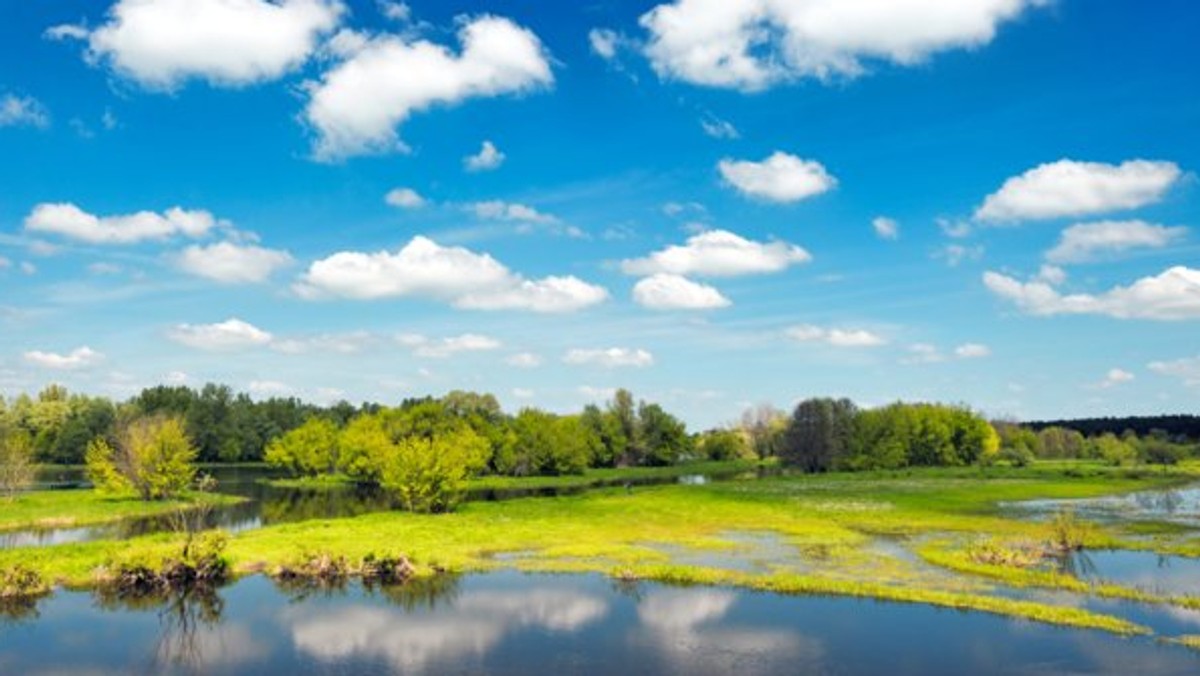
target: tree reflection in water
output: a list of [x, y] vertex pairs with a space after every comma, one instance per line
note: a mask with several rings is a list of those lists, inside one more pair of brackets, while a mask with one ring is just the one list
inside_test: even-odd
[[132, 594], [101, 590], [94, 592], [95, 605], [106, 611], [158, 611], [159, 631], [151, 654], [148, 658], [147, 673], [179, 672], [201, 674], [206, 673], [206, 660], [212, 658], [219, 647], [214, 645], [211, 639], [216, 636], [225, 604], [217, 590], [209, 586], [197, 585], [189, 588]]

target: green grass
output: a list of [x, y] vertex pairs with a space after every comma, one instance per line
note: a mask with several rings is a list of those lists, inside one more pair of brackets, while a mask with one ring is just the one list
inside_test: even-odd
[[20, 494], [10, 501], [0, 498], [0, 532], [31, 529], [67, 528], [105, 524], [128, 518], [168, 513], [179, 507], [206, 503], [223, 504], [238, 502], [240, 498], [225, 495], [192, 493], [177, 500], [145, 502], [131, 495], [105, 495], [92, 490], [60, 490], [56, 491], [33, 491]]
[[[1015, 600], [992, 594], [996, 582], [1017, 586], [1050, 586], [1078, 593], [1188, 605], [1187, 600], [1164, 599], [1115, 586], [1093, 586], [1050, 573], [973, 563], [967, 553], [970, 543], [982, 538], [1046, 542], [1053, 536], [1051, 524], [1017, 519], [996, 508], [998, 502], [1048, 498], [1078, 498], [1171, 485], [1194, 478], [1195, 468], [1164, 472], [1127, 471], [1087, 463], [1057, 464], [1022, 468], [965, 468], [775, 477], [754, 481], [719, 482], [703, 486], [666, 485], [603, 489], [547, 499], [467, 503], [451, 514], [377, 513], [351, 518], [281, 524], [232, 536], [227, 552], [235, 571], [244, 574], [271, 569], [314, 553], [328, 553], [357, 563], [365, 557], [407, 555], [422, 576], [439, 569], [469, 572], [508, 568], [547, 572], [600, 572], [618, 576], [700, 584], [722, 584], [780, 592], [849, 595], [974, 610], [1070, 626], [1096, 628], [1123, 634], [1145, 633], [1146, 629], [1123, 619], [1054, 603]], [[81, 587], [94, 583], [96, 569], [132, 552], [169, 554], [173, 545], [169, 534], [120, 542], [96, 542], [37, 549], [0, 551], [0, 569], [20, 563], [40, 572], [47, 579]], [[790, 554], [757, 574], [678, 563], [662, 544], [697, 553], [718, 552], [754, 556], [734, 534], [769, 534]], [[879, 535], [919, 541], [912, 562], [876, 549]], [[1115, 546], [1135, 542], [1121, 529], [1094, 528], [1088, 530], [1088, 546]], [[1141, 547], [1184, 548], [1194, 545], [1182, 535], [1163, 530], [1153, 543], [1137, 540]], [[706, 473], [694, 466], [670, 469], [684, 473]]]

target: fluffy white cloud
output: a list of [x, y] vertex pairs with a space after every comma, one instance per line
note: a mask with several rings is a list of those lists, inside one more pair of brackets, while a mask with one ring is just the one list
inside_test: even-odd
[[194, 238], [202, 237], [215, 227], [222, 224], [211, 213], [201, 210], [190, 210], [174, 207], [160, 214], [148, 211], [142, 211], [133, 214], [101, 217], [88, 213], [71, 203], [44, 203], [36, 206], [24, 221], [25, 231], [53, 234], [94, 244], [128, 244], [151, 240], [163, 240], [179, 235]]
[[82, 346], [66, 354], [61, 354], [35, 350], [25, 352], [23, 356], [26, 362], [39, 367], [57, 370], [74, 370], [92, 366], [103, 359], [104, 355], [86, 346]]
[[50, 117], [45, 107], [37, 100], [28, 96], [17, 96], [10, 93], [0, 97], [0, 127], [17, 126], [30, 126], [38, 128], [47, 128], [50, 123]]
[[725, 230], [712, 230], [689, 237], [684, 245], [673, 245], [651, 254], [645, 258], [624, 260], [621, 264], [622, 271], [629, 275], [647, 276], [660, 273], [722, 277], [779, 272], [792, 265], [810, 262], [811, 256], [803, 248], [780, 241], [762, 243], [748, 240]]
[[996, 295], [1015, 303], [1023, 311], [1032, 315], [1087, 314], [1103, 315], [1123, 319], [1179, 320], [1200, 319], [1200, 271], [1182, 266], [1175, 266], [1156, 276], [1142, 278], [1127, 286], [1118, 286], [1099, 294], [1075, 294], [1063, 295], [1050, 285], [1042, 281], [1021, 282], [1011, 277], [990, 271], [983, 275], [984, 284]]
[[666, 273], [658, 273], [637, 282], [632, 290], [633, 298], [638, 304], [652, 309], [665, 310], [679, 309], [696, 310], [721, 308], [731, 306], [731, 301], [723, 295], [714, 287], [693, 281], [679, 275]]
[[621, 35], [610, 29], [591, 29], [588, 34], [589, 44], [592, 52], [606, 60], [611, 60], [616, 57], [618, 48], [622, 42]]
[[1017, 16], [1028, 6], [1043, 4], [1045, 0], [842, 0], [679, 0], [658, 6], [641, 17], [640, 22], [650, 35], [644, 50], [658, 76], [708, 86], [753, 91], [800, 78], [854, 77], [866, 72], [864, 62], [877, 60], [902, 65], [918, 64], [939, 51], [984, 45], [991, 41], [999, 24]]
[[484, 140], [480, 149], [477, 153], [462, 158], [464, 167], [467, 171], [474, 172], [490, 171], [499, 168], [508, 157], [501, 151], [489, 140]]
[[981, 259], [984, 253], [984, 249], [983, 245], [968, 246], [957, 244], [948, 244], [932, 252], [933, 258], [943, 260], [951, 267], [955, 267], [965, 261], [975, 261]]
[[463, 50], [457, 56], [444, 46], [399, 35], [385, 35], [341, 41], [343, 61], [307, 86], [311, 98], [303, 115], [318, 135], [314, 149], [316, 158], [330, 160], [359, 154], [392, 151], [402, 146], [396, 128], [413, 113], [440, 104], [451, 105], [470, 98], [522, 93], [550, 86], [554, 79], [541, 41], [530, 31], [502, 17], [484, 16], [462, 22], [458, 35]]
[[977, 343], [966, 343], [956, 347], [954, 351], [955, 356], [961, 359], [983, 358], [991, 355], [991, 349], [985, 345]]
[[417, 236], [397, 252], [340, 252], [313, 263], [293, 288], [304, 298], [337, 297], [359, 299], [374, 299], [411, 296], [428, 297], [448, 302], [457, 307], [475, 309], [523, 309], [538, 312], [562, 312], [580, 309], [603, 301], [609, 296], [606, 290], [569, 276], [528, 280], [512, 272], [489, 255], [476, 253], [461, 247], [443, 247], [425, 237]]
[[293, 259], [288, 252], [270, 249], [255, 245], [221, 242], [206, 246], [193, 245], [186, 248], [177, 256], [176, 261], [181, 270], [190, 274], [225, 283], [259, 283], [265, 281], [276, 271], [292, 263]]
[[532, 390], [527, 388], [513, 388], [511, 391], [513, 396], [520, 399], [530, 399], [534, 397], [536, 393]]
[[168, 332], [168, 337], [175, 341], [192, 348], [206, 350], [232, 350], [263, 346], [271, 343], [273, 336], [267, 332], [239, 319], [232, 318], [223, 322], [211, 324], [178, 324]]
[[1003, 222], [1089, 215], [1136, 208], [1155, 202], [1183, 175], [1177, 164], [1162, 161], [1130, 160], [1117, 165], [1063, 159], [1058, 161], [1041, 165], [1006, 180], [999, 190], [988, 196], [973, 215], [978, 220]]
[[741, 160], [724, 159], [719, 162], [718, 169], [724, 180], [746, 196], [781, 203], [795, 202], [825, 192], [836, 186], [837, 182], [819, 162], [803, 159], [781, 151], [777, 151], [760, 162]]
[[1187, 386], [1200, 386], [1200, 356], [1167, 361], [1151, 361], [1147, 366], [1152, 372], [1179, 379]]
[[791, 339], [800, 342], [811, 342], [823, 343], [836, 347], [873, 347], [885, 345], [887, 341], [882, 336], [866, 330], [858, 329], [851, 329], [829, 328], [812, 325], [798, 325], [787, 329], [784, 334]]
[[524, 352], [511, 355], [504, 360], [506, 364], [519, 368], [535, 368], [541, 365], [543, 360], [541, 356], [533, 353]]
[[383, 0], [379, 0], [378, 5], [381, 14], [386, 18], [393, 21], [402, 22], [408, 22], [411, 17], [411, 9], [405, 2], [395, 2]]
[[564, 355], [563, 360], [566, 364], [581, 365], [593, 365], [607, 368], [628, 367], [645, 367], [653, 365], [654, 359], [651, 353], [643, 349], [635, 349], [614, 347], [605, 349], [571, 349]]
[[397, 341], [402, 345], [411, 349], [416, 356], [428, 358], [446, 358], [462, 352], [475, 352], [496, 350], [502, 346], [501, 342], [488, 336], [467, 333], [457, 336], [434, 339], [418, 334], [403, 334], [397, 337]]
[[514, 221], [545, 224], [558, 222], [557, 218], [551, 215], [543, 213], [532, 207], [518, 203], [512, 203], [499, 200], [489, 200], [470, 204], [466, 206], [477, 218], [489, 220]]
[[889, 240], [895, 240], [899, 238], [899, 225], [897, 221], [888, 217], [880, 216], [873, 219], [871, 223], [875, 233], [879, 238]]
[[1112, 368], [1106, 374], [1104, 378], [1099, 385], [1102, 388], [1112, 388], [1135, 379], [1134, 374], [1119, 368]]
[[1045, 254], [1046, 259], [1054, 263], [1062, 264], [1088, 262], [1109, 254], [1118, 254], [1128, 250], [1140, 248], [1163, 248], [1184, 238], [1188, 231], [1184, 226], [1172, 227], [1151, 224], [1140, 220], [1123, 221], [1105, 221], [1072, 225], [1062, 232], [1059, 242]]
[[426, 201], [421, 195], [411, 188], [401, 187], [390, 190], [384, 197], [385, 203], [394, 207], [406, 209], [416, 209], [425, 206]]
[[191, 78], [202, 79], [219, 86], [240, 86], [276, 79], [302, 65], [315, 50], [321, 38], [337, 26], [346, 8], [337, 0], [119, 0], [109, 9], [107, 21], [93, 31], [79, 26], [58, 26], [47, 31], [48, 37], [86, 39], [88, 61], [108, 64], [115, 72], [151, 89], [172, 90]]
[[1054, 265], [1044, 264], [1040, 266], [1036, 279], [1054, 286], [1062, 284], [1067, 280], [1067, 272], [1062, 268]]

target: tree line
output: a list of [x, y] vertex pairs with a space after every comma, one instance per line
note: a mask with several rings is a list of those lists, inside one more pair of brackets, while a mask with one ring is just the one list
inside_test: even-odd
[[1139, 437], [1147, 437], [1153, 434], [1164, 435], [1176, 443], [1200, 442], [1200, 416], [1183, 414], [1173, 415], [1110, 417], [1087, 418], [1068, 420], [1032, 421], [1023, 424], [1037, 433], [1048, 428], [1059, 428], [1076, 431], [1087, 437], [1098, 437], [1105, 434], [1120, 436], [1130, 432]]

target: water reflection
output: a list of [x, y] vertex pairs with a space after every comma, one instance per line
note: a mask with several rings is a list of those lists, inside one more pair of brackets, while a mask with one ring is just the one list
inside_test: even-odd
[[1200, 526], [1200, 484], [1193, 484], [1181, 488], [1140, 491], [1121, 495], [1079, 499], [1049, 500], [1039, 500], [1005, 503], [1005, 507], [1023, 514], [1030, 514], [1037, 517], [1049, 517], [1064, 508], [1072, 509], [1078, 516], [1095, 521], [1111, 523], [1133, 520], [1158, 520]]
[[[356, 584], [296, 598], [264, 577], [251, 577], [210, 593], [128, 598], [61, 592], [39, 604], [40, 615], [14, 624], [0, 623], [0, 674], [221, 674], [552, 673], [788, 674], [814, 672], [854, 674], [1137, 673], [1141, 676], [1195, 673], [1200, 659], [1183, 649], [1144, 639], [1120, 639], [1103, 633], [1063, 629], [987, 615], [839, 598], [795, 597], [720, 588], [680, 588], [648, 583], [617, 585], [601, 576], [559, 576], [500, 573], [462, 578], [446, 578], [429, 587], [369, 588]], [[1117, 613], [1128, 607], [1117, 603], [1108, 610]]]
[[315, 617], [295, 607], [283, 614], [283, 622], [291, 627], [294, 644], [301, 651], [324, 663], [335, 663], [351, 657], [381, 659], [398, 671], [420, 671], [436, 663], [463, 665], [468, 661], [477, 661], [497, 646], [508, 635], [532, 628], [570, 633], [604, 616], [608, 610], [607, 601], [592, 594], [566, 589], [539, 589], [530, 591], [480, 591], [464, 594], [437, 613], [415, 612], [392, 608], [359, 606], [341, 609]]

